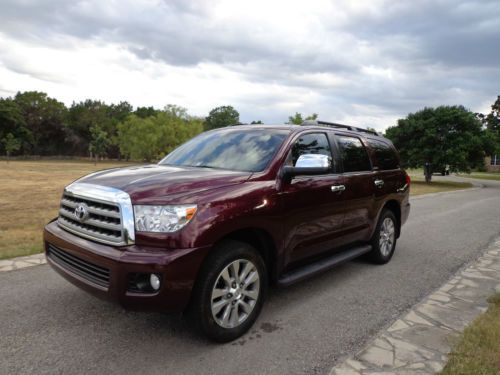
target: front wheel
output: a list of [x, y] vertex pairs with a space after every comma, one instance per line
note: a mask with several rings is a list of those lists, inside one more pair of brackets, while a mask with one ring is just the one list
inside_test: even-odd
[[374, 234], [371, 241], [372, 249], [370, 254], [372, 259], [375, 263], [382, 264], [389, 262], [393, 255], [396, 245], [397, 225], [397, 221], [393, 212], [389, 210], [384, 210], [381, 214]]
[[205, 263], [196, 283], [190, 309], [192, 320], [199, 330], [211, 339], [218, 342], [228, 342], [241, 336], [251, 327], [259, 315], [267, 288], [267, 274], [265, 264], [257, 251], [248, 244], [236, 241], [226, 241], [216, 247]]

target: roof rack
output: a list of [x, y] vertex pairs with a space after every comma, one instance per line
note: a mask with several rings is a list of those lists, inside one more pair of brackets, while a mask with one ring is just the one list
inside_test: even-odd
[[372, 134], [377, 136], [381, 136], [378, 132], [366, 129], [356, 127], [348, 125], [341, 124], [330, 122], [323, 121], [319, 120], [306, 120], [300, 125], [303, 126], [324, 126], [341, 129], [345, 129], [347, 130], [367, 133]]

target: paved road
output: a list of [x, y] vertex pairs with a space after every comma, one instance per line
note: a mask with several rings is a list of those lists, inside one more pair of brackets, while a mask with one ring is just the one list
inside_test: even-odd
[[187, 322], [177, 315], [126, 312], [118, 307], [95, 299], [69, 284], [44, 265], [0, 274], [0, 374], [101, 374], [105, 373], [134, 374], [320, 374], [327, 373], [338, 359], [357, 350], [380, 329], [445, 281], [466, 262], [475, 258], [500, 231], [500, 182], [481, 181], [487, 186], [483, 189], [414, 199], [411, 216], [405, 227], [392, 262], [385, 266], [375, 266], [360, 260], [351, 262], [313, 279], [286, 289], [273, 289], [262, 314], [254, 329], [239, 341], [224, 345], [211, 344], [192, 333]]

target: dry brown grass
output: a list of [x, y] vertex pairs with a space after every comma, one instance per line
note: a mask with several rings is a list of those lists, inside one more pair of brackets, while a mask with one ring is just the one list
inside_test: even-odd
[[412, 180], [411, 184], [410, 191], [411, 196], [415, 196], [420, 195], [441, 192], [445, 192], [449, 191], [460, 190], [472, 187], [472, 184], [468, 183], [457, 182], [449, 181], [433, 181], [429, 184], [424, 181], [418, 181]]
[[42, 251], [42, 229], [47, 222], [57, 216], [60, 198], [64, 187], [79, 177], [97, 170], [127, 165], [123, 163], [98, 163], [96, 167], [93, 163], [82, 161], [12, 161], [8, 163], [1, 160], [0, 165], [0, 259], [37, 253]]
[[[42, 228], [48, 221], [57, 216], [60, 197], [64, 187], [79, 177], [97, 170], [128, 165], [124, 163], [98, 163], [96, 167], [92, 162], [78, 161], [12, 161], [8, 163], [0, 160], [0, 259], [37, 253], [42, 251]], [[468, 184], [447, 182], [434, 182], [429, 185], [415, 180], [411, 186], [411, 195], [418, 195], [441, 191], [447, 191], [466, 188], [472, 186]]]

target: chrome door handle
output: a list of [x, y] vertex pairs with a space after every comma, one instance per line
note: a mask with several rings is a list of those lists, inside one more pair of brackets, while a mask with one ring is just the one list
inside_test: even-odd
[[384, 182], [383, 180], [378, 180], [378, 179], [374, 181], [374, 183], [377, 187], [381, 188], [382, 186], [383, 188]]
[[344, 185], [335, 185], [331, 186], [331, 191], [334, 192], [341, 192], [345, 190], [346, 189]]

